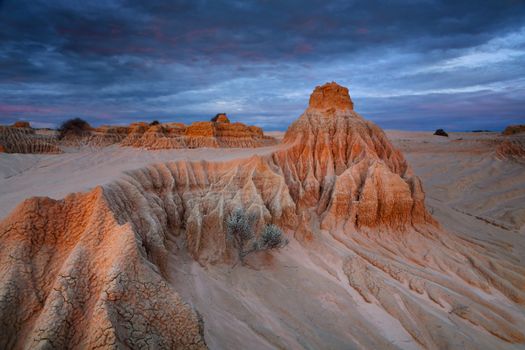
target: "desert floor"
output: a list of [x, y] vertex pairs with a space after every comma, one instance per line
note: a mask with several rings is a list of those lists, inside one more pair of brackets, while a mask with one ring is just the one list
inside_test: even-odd
[[[172, 279], [183, 299], [191, 303], [203, 315], [207, 345], [213, 349], [239, 348], [243, 344], [250, 344], [250, 349], [263, 349], [271, 347], [316, 348], [419, 348], [418, 344], [397, 321], [376, 305], [364, 303], [359, 295], [347, 284], [345, 276], [332, 269], [331, 254], [322, 247], [338, 244], [327, 238], [323, 245], [313, 245], [307, 249], [298, 241], [291, 239], [288, 245], [275, 254], [259, 253], [249, 258], [247, 266], [201, 266], [186, 255], [174, 236], [172, 240], [173, 254], [170, 260]], [[432, 214], [446, 230], [454, 232], [467, 240], [493, 246], [497, 253], [513, 255], [521, 266], [525, 266], [525, 163], [499, 159], [494, 155], [495, 142], [500, 136], [495, 133], [451, 133], [449, 138], [434, 136], [429, 132], [387, 131], [387, 135], [406, 157], [413, 170], [423, 181], [427, 205]], [[55, 155], [0, 154], [0, 218], [4, 217], [27, 197], [46, 196], [59, 199], [71, 192], [85, 191], [97, 185], [103, 185], [119, 177], [123, 172], [154, 163], [183, 159], [198, 160], [225, 160], [269, 153], [281, 146], [251, 149], [206, 149], [150, 151], [113, 146], [100, 149], [86, 150]], [[518, 348], [493, 337], [487, 337], [487, 348]], [[279, 139], [283, 133], [269, 133]]]

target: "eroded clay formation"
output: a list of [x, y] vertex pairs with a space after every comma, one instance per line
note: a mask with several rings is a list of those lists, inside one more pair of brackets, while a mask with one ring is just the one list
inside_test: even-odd
[[173, 123], [161, 124], [150, 126], [143, 124], [132, 125], [128, 135], [120, 145], [153, 149], [194, 148], [208, 147], [218, 148], [228, 148], [233, 147], [246, 148], [268, 146], [276, 143], [274, 139], [264, 135], [262, 129], [255, 126], [250, 126], [240, 123], [231, 123], [225, 114], [219, 114], [213, 121], [207, 122], [196, 122], [188, 126], [180, 123]]
[[44, 135], [36, 133], [27, 122], [17, 122], [12, 127], [0, 126], [0, 152], [13, 153], [62, 153], [62, 147], [105, 147], [115, 144], [152, 150], [163, 149], [198, 148], [204, 147], [219, 148], [248, 148], [268, 146], [276, 144], [276, 140], [271, 137], [264, 135], [261, 128], [240, 123], [231, 123], [225, 114], [218, 114], [214, 121], [206, 122], [196, 122], [188, 126], [181, 123], [168, 123], [152, 125], [143, 122], [133, 123], [128, 126], [103, 126], [84, 131], [80, 134], [76, 133], [67, 133], [59, 140], [55, 132]]
[[56, 140], [53, 136], [36, 134], [34, 130], [30, 127], [29, 123], [18, 122], [11, 126], [0, 126], [0, 152], [9, 153], [61, 153], [62, 151], [58, 146]]
[[[130, 172], [117, 181], [84, 194], [73, 194], [60, 201], [43, 198], [28, 199], [0, 224], [0, 319], [3, 329], [0, 347], [157, 347], [203, 348], [205, 344], [197, 314], [177, 295], [177, 283], [167, 283], [167, 241], [170, 237], [182, 243], [192, 257], [203, 264], [230, 262], [236, 258], [226, 238], [224, 224], [226, 216], [235, 208], [241, 207], [257, 216], [257, 226], [272, 222], [284, 228], [307, 248], [320, 250], [348, 279], [348, 285], [360, 294], [364, 302], [378, 305], [397, 321], [423, 348], [476, 348], [497, 341], [516, 343], [525, 341], [523, 330], [516, 327], [524, 318], [508, 306], [525, 304], [525, 271], [519, 265], [491, 254], [489, 247], [465, 241], [441, 229], [426, 210], [421, 182], [413, 174], [402, 154], [395, 150], [381, 129], [354, 112], [347, 88], [331, 83], [315, 89], [306, 112], [289, 127], [281, 147], [271, 155], [227, 162], [196, 162], [182, 161], [156, 165]], [[504, 303], [492, 303], [484, 296], [492, 293], [502, 296]], [[335, 243], [322, 247], [320, 236], [328, 237]]]

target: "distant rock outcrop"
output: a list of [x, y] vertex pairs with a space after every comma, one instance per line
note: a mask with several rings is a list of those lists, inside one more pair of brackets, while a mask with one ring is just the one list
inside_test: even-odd
[[437, 129], [434, 133], [434, 135], [438, 136], [442, 136], [447, 137], [449, 136], [447, 132], [446, 133], [444, 129]]
[[250, 126], [240, 123], [231, 123], [224, 114], [217, 114], [216, 121], [204, 122], [195, 122], [188, 126], [178, 123], [161, 124], [149, 127], [146, 127], [141, 125], [133, 128], [127, 138], [122, 141], [121, 145], [126, 146], [139, 147], [149, 149], [195, 148], [207, 147], [214, 148], [250, 148], [255, 147], [268, 146], [276, 143], [276, 140], [270, 137], [264, 136], [262, 129], [254, 126]]
[[521, 133], [525, 133], [525, 125], [508, 125], [503, 132], [503, 135], [512, 135]]
[[107, 125], [94, 128], [79, 118], [66, 121], [60, 128], [58, 134], [37, 135], [27, 122], [18, 122], [10, 127], [3, 127], [0, 131], [0, 143], [2, 152], [19, 153], [61, 153], [61, 147], [81, 148], [86, 147], [105, 147], [116, 144], [153, 150], [162, 149], [199, 148], [205, 147], [216, 148], [248, 148], [268, 146], [277, 144], [277, 140], [264, 134], [261, 128], [240, 123], [231, 123], [225, 114], [220, 113], [209, 122], [196, 122], [188, 126], [181, 123], [149, 123], [141, 122], [133, 123], [128, 126], [111, 126]]

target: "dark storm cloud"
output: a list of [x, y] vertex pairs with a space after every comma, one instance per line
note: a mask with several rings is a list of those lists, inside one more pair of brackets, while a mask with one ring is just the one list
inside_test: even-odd
[[525, 3], [517, 0], [483, 1], [271, 1], [135, 1], [113, 0], [84, 2], [65, 0], [6, 0], [0, 3], [0, 124], [23, 118], [49, 126], [71, 116], [87, 117], [94, 124], [127, 122], [139, 119], [181, 120], [187, 122], [204, 118], [219, 112], [227, 112], [235, 119], [257, 124], [269, 129], [283, 129], [305, 109], [309, 93], [315, 85], [334, 80], [348, 86], [359, 112], [387, 128], [428, 129], [439, 127], [454, 129], [500, 128], [509, 123], [523, 121], [523, 93], [525, 89]]

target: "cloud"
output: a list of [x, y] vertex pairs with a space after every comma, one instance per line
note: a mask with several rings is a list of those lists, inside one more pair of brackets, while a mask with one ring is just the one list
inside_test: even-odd
[[[81, 116], [95, 124], [157, 119], [189, 122], [210, 117], [218, 112], [228, 112], [233, 119], [257, 124], [269, 129], [285, 129], [306, 107], [309, 93], [317, 85], [334, 80], [349, 87], [358, 111], [385, 127], [404, 128], [432, 128], [445, 118], [458, 128], [501, 128], [507, 123], [523, 117], [523, 104], [516, 95], [524, 89], [525, 13], [525, 3], [512, 0], [486, 1], [386, 1], [265, 1], [187, 0], [171, 1], [95, 0], [90, 2], [33, 0], [4, 0], [0, 6], [0, 103], [6, 107], [0, 111], [0, 123], [7, 123], [20, 118], [55, 124], [68, 117]], [[498, 115], [498, 119], [490, 121], [484, 115]], [[492, 103], [483, 103], [489, 97]]]

